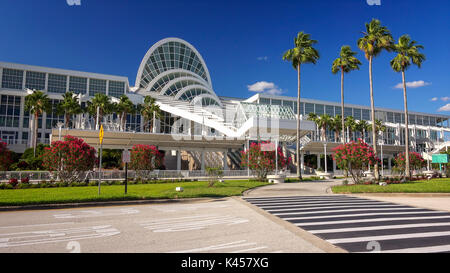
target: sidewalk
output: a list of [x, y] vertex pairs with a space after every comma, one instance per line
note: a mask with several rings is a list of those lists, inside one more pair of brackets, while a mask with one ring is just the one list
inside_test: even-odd
[[309, 182], [283, 183], [270, 185], [249, 190], [244, 192], [244, 196], [252, 197], [256, 197], [279, 196], [314, 195], [323, 195], [332, 193], [328, 189], [333, 186], [342, 184], [342, 179], [336, 179], [334, 180], [324, 180], [312, 182], [308, 181]]

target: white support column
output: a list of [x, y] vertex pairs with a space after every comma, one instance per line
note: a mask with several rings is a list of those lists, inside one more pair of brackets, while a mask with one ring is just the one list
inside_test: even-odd
[[321, 166], [320, 154], [317, 154], [317, 167], [318, 169], [322, 167]]
[[181, 150], [177, 150], [176, 152], [177, 162], [177, 170], [180, 171], [181, 169]]
[[301, 172], [302, 176], [304, 173], [304, 169], [305, 171], [304, 164], [304, 152], [301, 152], [300, 164]]
[[392, 169], [391, 163], [392, 161], [392, 157], [390, 156], [388, 156], [388, 165], [390, 172]]
[[201, 170], [204, 171], [205, 169], [205, 152], [203, 149], [201, 152]]
[[336, 162], [337, 161], [333, 160], [333, 173], [336, 173], [337, 169]]
[[223, 168], [224, 170], [228, 170], [229, 169], [228, 166], [228, 152], [226, 149], [223, 153]]

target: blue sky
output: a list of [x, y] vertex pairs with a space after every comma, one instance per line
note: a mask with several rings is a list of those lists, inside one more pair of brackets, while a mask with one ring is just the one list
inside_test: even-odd
[[[449, 74], [450, 49], [450, 0], [421, 1], [417, 0], [381, 0], [381, 6], [369, 6], [365, 0], [266, 1], [262, 0], [194, 1], [81, 0], [81, 6], [69, 6], [65, 0], [1, 0], [0, 5], [0, 61], [12, 62], [127, 76], [133, 86], [140, 62], [152, 44], [165, 37], [179, 37], [193, 44], [203, 56], [210, 71], [215, 91], [221, 96], [247, 97], [256, 93], [249, 90], [248, 86], [260, 82], [272, 83], [281, 95], [296, 96], [297, 80], [295, 71], [290, 64], [281, 59], [283, 52], [293, 46], [293, 39], [299, 31], [305, 31], [318, 41], [317, 48], [322, 56], [317, 65], [305, 65], [302, 71], [302, 97], [335, 101], [340, 101], [340, 77], [331, 73], [331, 65], [342, 45], [350, 45], [364, 64], [361, 69], [346, 76], [346, 103], [369, 105], [368, 64], [363, 55], [356, 47], [356, 42], [364, 28], [364, 23], [376, 17], [390, 29], [395, 39], [405, 33], [424, 46], [427, 59], [420, 70], [414, 67], [407, 71], [406, 77], [408, 82], [424, 82], [426, 86], [408, 89], [408, 100], [410, 111], [450, 114], [450, 111], [438, 112], [445, 105], [450, 108], [450, 79]], [[402, 90], [393, 88], [401, 81], [401, 75], [392, 71], [388, 62], [394, 57], [393, 53], [384, 53], [374, 61], [375, 106], [403, 109]]]

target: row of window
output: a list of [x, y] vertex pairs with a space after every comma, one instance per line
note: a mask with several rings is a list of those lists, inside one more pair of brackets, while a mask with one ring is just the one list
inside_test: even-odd
[[[97, 93], [107, 94], [107, 80], [93, 79], [89, 79], [89, 85], [88, 82], [88, 78], [55, 74], [49, 73], [47, 78], [47, 73], [32, 71], [26, 71], [25, 76], [23, 70], [12, 69], [4, 68], [2, 74], [1, 87], [3, 88], [23, 90], [24, 75], [25, 77], [25, 88], [40, 90], [45, 90], [47, 85], [47, 91], [54, 93], [64, 93], [68, 90], [77, 93], [86, 94], [89, 86], [89, 95], [93, 96]], [[125, 82], [119, 81], [109, 81], [108, 93], [110, 96], [119, 97], [125, 93]]]
[[[300, 102], [300, 113], [307, 116], [310, 113], [314, 113], [318, 115], [327, 114], [333, 117], [337, 115], [342, 115], [341, 107], [339, 106]], [[431, 116], [426, 116], [409, 114], [409, 125], [440, 126], [442, 119]], [[405, 121], [404, 114], [391, 112], [379, 111], [375, 111], [375, 118], [383, 122], [400, 123], [404, 123]], [[357, 108], [345, 107], [344, 110], [344, 117], [353, 116], [357, 120], [371, 120], [370, 114], [370, 110]], [[264, 98], [260, 98], [258, 103], [262, 104], [281, 105], [291, 107], [296, 115], [297, 113], [297, 102], [293, 101], [273, 99]]]

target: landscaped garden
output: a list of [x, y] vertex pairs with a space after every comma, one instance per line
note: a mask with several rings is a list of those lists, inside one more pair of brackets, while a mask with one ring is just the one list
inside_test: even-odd
[[362, 184], [344, 185], [336, 186], [332, 187], [333, 193], [338, 193], [342, 194], [349, 193], [450, 193], [450, 178], [440, 178], [436, 179], [426, 180], [421, 180], [399, 183], [390, 183], [384, 186], [380, 186], [379, 184], [368, 184], [370, 185]]
[[[128, 185], [128, 193], [124, 194], [124, 185], [120, 186], [121, 182], [111, 182], [113, 185], [105, 181], [101, 187], [101, 195], [98, 195], [98, 188], [93, 181], [91, 186], [80, 183], [74, 184], [70, 187], [56, 187], [48, 183], [47, 188], [8, 189], [0, 190], [0, 206], [13, 206], [43, 204], [69, 203], [82, 202], [109, 201], [134, 200], [165, 199], [187, 198], [208, 197], [224, 197], [241, 195], [245, 190], [269, 184], [268, 183], [248, 180], [229, 180], [222, 182], [217, 182], [211, 187], [207, 181], [182, 182], [169, 182], [165, 181], [145, 182], [140, 182], [148, 184], [134, 184]], [[183, 192], [177, 192], [175, 187], [183, 187]]]

